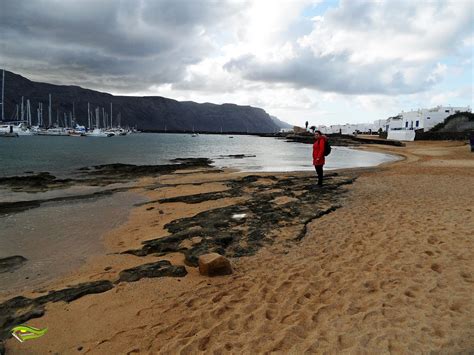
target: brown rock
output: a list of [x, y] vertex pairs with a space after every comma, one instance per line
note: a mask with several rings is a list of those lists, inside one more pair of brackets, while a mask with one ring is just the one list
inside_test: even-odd
[[215, 253], [205, 254], [200, 256], [198, 260], [199, 266], [199, 270], [202, 275], [212, 276], [227, 275], [232, 274], [232, 268], [229, 260], [223, 256], [219, 254]]

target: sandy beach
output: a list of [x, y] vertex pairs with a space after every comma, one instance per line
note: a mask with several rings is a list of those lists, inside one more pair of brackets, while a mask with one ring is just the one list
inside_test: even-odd
[[[30, 319], [27, 324], [49, 330], [44, 337], [22, 343], [10, 337], [4, 344], [8, 354], [64, 354], [219, 353], [468, 353], [474, 350], [474, 155], [463, 142], [412, 142], [403, 147], [372, 145], [360, 148], [401, 155], [403, 160], [374, 168], [340, 171], [330, 179], [335, 193], [309, 189], [313, 173], [262, 174], [253, 180], [243, 180], [247, 174], [209, 169], [182, 170], [156, 178], [141, 178], [140, 186], [157, 186], [136, 191], [152, 201], [133, 208], [126, 223], [102, 236], [107, 254], [92, 257], [77, 271], [41, 290], [33, 290], [22, 295], [33, 298], [77, 283], [104, 280], [114, 282], [113, 287], [105, 292], [83, 296], [71, 302], [48, 302], [43, 317]], [[277, 220], [273, 225], [266, 209], [254, 209], [254, 218], [261, 220], [265, 235], [252, 245], [250, 237], [240, 241], [241, 250], [234, 246], [229, 255], [234, 269], [233, 275], [210, 278], [199, 275], [197, 268], [189, 265], [192, 255], [182, 252], [202, 243], [202, 236], [193, 236], [180, 242], [176, 252], [154, 253], [139, 256], [122, 252], [143, 248], [142, 242], [170, 234], [165, 225], [210, 211], [231, 207], [271, 194], [268, 206], [276, 206], [289, 215], [295, 215], [295, 221]], [[117, 282], [122, 270], [157, 261], [169, 260], [172, 264], [185, 267], [188, 275], [181, 277], [143, 278], [135, 282]], [[305, 200], [305, 193], [320, 201], [318, 217], [303, 214], [311, 209], [312, 200]], [[294, 180], [295, 193], [304, 181], [309, 182], [301, 194], [287, 195]], [[180, 197], [202, 194], [195, 202]]]

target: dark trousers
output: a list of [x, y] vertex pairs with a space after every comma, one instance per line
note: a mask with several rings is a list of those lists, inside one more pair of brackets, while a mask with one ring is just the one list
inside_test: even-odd
[[323, 165], [315, 165], [315, 169], [317, 174], [318, 180], [318, 185], [322, 185], [323, 179]]

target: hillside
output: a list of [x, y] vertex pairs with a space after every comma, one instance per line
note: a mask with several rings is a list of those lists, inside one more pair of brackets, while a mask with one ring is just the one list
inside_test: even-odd
[[73, 102], [76, 121], [80, 124], [87, 124], [87, 107], [89, 102], [92, 112], [96, 107], [100, 107], [100, 121], [102, 125], [102, 107], [110, 115], [110, 106], [112, 102], [114, 125], [117, 121], [117, 115], [121, 113], [121, 125], [136, 127], [141, 130], [168, 131], [184, 131], [233, 132], [266, 133], [278, 131], [279, 127], [263, 109], [249, 106], [240, 106], [233, 104], [226, 104], [218, 105], [210, 103], [181, 102], [168, 98], [155, 96], [145, 97], [118, 96], [74, 86], [56, 85], [31, 81], [15, 73], [5, 71], [5, 120], [9, 120], [14, 117], [16, 110], [16, 105], [21, 103], [21, 96], [30, 100], [33, 120], [34, 125], [37, 121], [36, 109], [39, 103], [43, 102], [43, 113], [44, 121], [48, 123], [48, 95], [52, 94], [52, 121], [56, 122], [57, 117], [61, 118], [66, 114], [73, 111]]
[[470, 112], [460, 112], [452, 115], [448, 117], [441, 123], [433, 127], [430, 131], [433, 132], [461, 132], [470, 131], [474, 130], [474, 114]]

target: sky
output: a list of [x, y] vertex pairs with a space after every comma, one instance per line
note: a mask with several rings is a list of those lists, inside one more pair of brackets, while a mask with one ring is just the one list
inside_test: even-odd
[[331, 0], [113, 0], [0, 0], [0, 67], [15, 72], [35, 81], [75, 85], [119, 95], [148, 96], [162, 96], [182, 101], [233, 103], [264, 108], [270, 115], [295, 125], [322, 125], [371, 122], [413, 109], [433, 107], [437, 105], [473, 106], [474, 1], [398, 0], [387, 1]]

